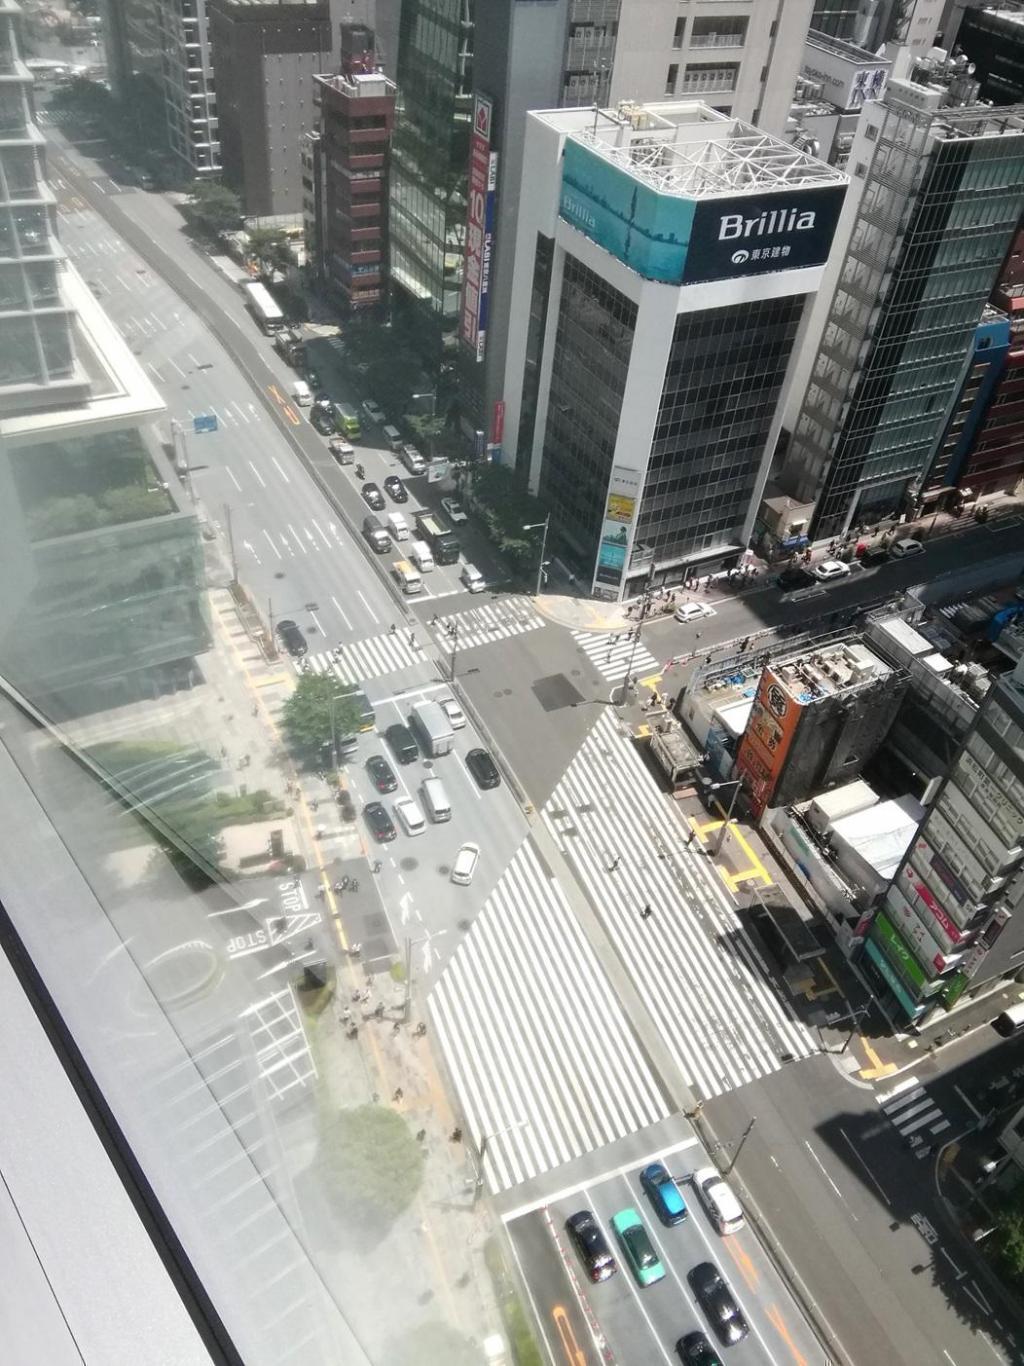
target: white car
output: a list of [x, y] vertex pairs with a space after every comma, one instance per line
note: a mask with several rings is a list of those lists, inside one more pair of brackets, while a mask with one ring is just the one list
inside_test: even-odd
[[362, 411], [367, 421], [379, 425], [383, 425], [387, 420], [384, 413], [378, 405], [371, 400], [367, 400], [362, 403]]
[[705, 604], [693, 602], [685, 602], [676, 607], [674, 614], [675, 620], [685, 624], [715, 615], [714, 609]]
[[486, 582], [478, 570], [471, 564], [466, 563], [462, 568], [460, 574], [460, 580], [466, 589], [471, 593], [483, 592], [486, 587]]
[[417, 835], [423, 833], [426, 828], [426, 821], [416, 801], [412, 798], [404, 797], [394, 802], [394, 812], [404, 830], [410, 835]]
[[912, 538], [903, 538], [894, 542], [890, 547], [890, 555], [894, 558], [904, 558], [923, 553], [924, 547], [920, 542]]
[[451, 522], [455, 524], [463, 523], [467, 521], [467, 515], [458, 501], [451, 497], [446, 497], [441, 499], [441, 506]]
[[453, 729], [457, 730], [465, 727], [467, 723], [465, 713], [454, 698], [443, 698], [439, 701]]
[[843, 562], [830, 559], [822, 562], [810, 570], [813, 576], [823, 582], [835, 580], [850, 575], [850, 566]]
[[454, 861], [450, 876], [452, 882], [461, 885], [469, 885], [475, 873], [479, 858], [479, 846], [474, 843], [465, 843], [459, 850]]

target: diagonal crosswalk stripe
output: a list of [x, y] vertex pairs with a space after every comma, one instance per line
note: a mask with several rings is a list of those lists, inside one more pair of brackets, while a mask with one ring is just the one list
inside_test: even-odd
[[905, 1079], [889, 1092], [875, 1096], [876, 1100], [885, 1115], [901, 1135], [914, 1148], [918, 1159], [928, 1156], [930, 1148], [929, 1138], [935, 1138], [953, 1126], [946, 1118], [941, 1109], [918, 1079], [914, 1076]]
[[[354, 684], [429, 662], [429, 656], [421, 644], [410, 645], [408, 633], [384, 634], [378, 636], [347, 643], [339, 648], [339, 653], [329, 652], [310, 653], [305, 657], [312, 671], [320, 673], [332, 673], [346, 684]], [[297, 673], [305, 672], [298, 661], [292, 661]]]
[[462, 650], [492, 643], [543, 627], [547, 622], [535, 610], [530, 599], [523, 595], [510, 595], [449, 615], [441, 616], [429, 625], [444, 649], [450, 649], [452, 644], [451, 628], [458, 627], [458, 648]]
[[642, 643], [637, 643], [635, 649], [628, 632], [617, 636], [606, 632], [588, 632], [574, 631], [573, 636], [593, 667], [610, 682], [623, 683], [626, 679], [626, 674], [632, 662], [632, 673], [642, 677], [661, 670], [659, 663]]
[[530, 840], [523, 844], [430, 995], [432, 1023], [458, 1094], [460, 1106], [477, 1148], [487, 1139], [484, 1173], [492, 1189], [501, 1191], [666, 1117], [670, 1110], [627, 1022], [615, 994], [556, 881], [542, 865]]
[[[702, 855], [686, 844], [685, 829], [652, 781], [630, 739], [607, 712], [601, 717], [542, 812], [543, 817], [577, 873], [650, 1014], [690, 1085], [707, 1098], [778, 1070], [785, 1056], [806, 1057], [818, 1051], [811, 1032], [796, 1019], [715, 873]], [[654, 908], [649, 920], [639, 915], [646, 904]]]

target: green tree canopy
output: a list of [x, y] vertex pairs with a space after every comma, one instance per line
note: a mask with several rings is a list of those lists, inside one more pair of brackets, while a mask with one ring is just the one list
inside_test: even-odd
[[360, 708], [353, 698], [355, 689], [344, 687], [334, 675], [306, 674], [299, 678], [296, 688], [282, 708], [282, 727], [288, 743], [295, 750], [310, 757], [319, 756], [335, 737], [340, 737], [358, 730], [360, 722]]
[[501, 551], [521, 570], [535, 566], [540, 552], [539, 531], [524, 532], [522, 527], [544, 521], [546, 511], [541, 503], [525, 490], [508, 467], [494, 463], [486, 463], [475, 467], [472, 489], [473, 501], [487, 527], [491, 538]]
[[424, 1161], [423, 1153], [404, 1119], [393, 1111], [375, 1104], [341, 1110], [324, 1122], [316, 1158], [324, 1192], [341, 1218], [352, 1227], [366, 1226], [370, 1233], [381, 1233], [411, 1203], [421, 1183]]
[[188, 200], [182, 208], [186, 220], [194, 230], [213, 236], [238, 228], [242, 220], [241, 204], [237, 195], [227, 187], [216, 182], [196, 180], [191, 187]]
[[255, 262], [262, 277], [270, 279], [276, 270], [287, 271], [294, 263], [289, 249], [287, 235], [279, 228], [264, 228], [259, 227], [249, 230], [247, 250], [250, 259]]
[[998, 1256], [1005, 1271], [1019, 1283], [1024, 1281], [1024, 1189], [1018, 1188], [1007, 1200], [995, 1219]]

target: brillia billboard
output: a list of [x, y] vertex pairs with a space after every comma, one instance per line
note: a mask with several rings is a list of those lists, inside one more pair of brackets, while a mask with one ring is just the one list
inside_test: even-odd
[[672, 284], [687, 284], [820, 265], [826, 261], [845, 192], [843, 184], [792, 190], [782, 187], [765, 193], [700, 200], [660, 192], [571, 138], [564, 147], [560, 216], [644, 278]]

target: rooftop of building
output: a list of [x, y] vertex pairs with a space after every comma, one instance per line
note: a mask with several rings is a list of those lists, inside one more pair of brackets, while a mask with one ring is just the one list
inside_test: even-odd
[[380, 97], [395, 93], [397, 86], [381, 71], [369, 73], [355, 73], [349, 76], [339, 73], [315, 75], [314, 80], [318, 87], [327, 89], [350, 98]]
[[986, 7], [980, 12], [990, 18], [1024, 27], [1024, 9], [1019, 10], [1001, 6], [999, 7]]
[[625, 100], [613, 109], [539, 111], [532, 116], [547, 122], [641, 182], [664, 194], [698, 198], [848, 184], [847, 175], [784, 141], [698, 101], [676, 101], [645, 105]]
[[829, 698], [849, 693], [893, 674], [893, 668], [861, 640], [850, 640], [821, 647], [817, 646], [790, 657], [773, 661], [771, 667], [778, 681], [795, 701], [802, 705], [808, 705]]
[[857, 45], [811, 28], [807, 32], [806, 45], [827, 51], [852, 62], [858, 62], [873, 68], [888, 65], [888, 60]]

